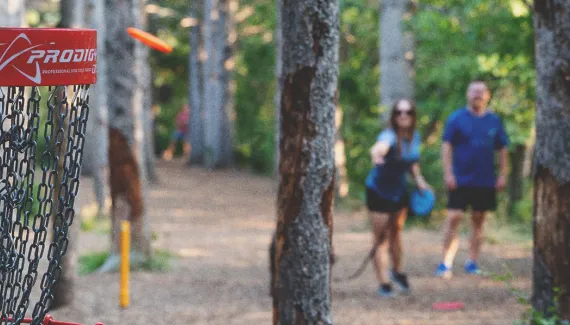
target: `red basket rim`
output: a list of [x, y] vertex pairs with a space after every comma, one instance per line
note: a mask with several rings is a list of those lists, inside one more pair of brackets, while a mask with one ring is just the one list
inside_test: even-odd
[[93, 29], [53, 28], [15, 28], [1, 27], [0, 32], [0, 86], [47, 86], [95, 84], [97, 77], [97, 31]]
[[[50, 315], [46, 315], [43, 320], [42, 325], [83, 325], [79, 323], [68, 322], [58, 321], [54, 320], [52, 316]], [[31, 318], [25, 318], [20, 322], [23, 324], [29, 324], [31, 323], [33, 319]], [[103, 323], [99, 322], [94, 325], [104, 325]], [[13, 318], [8, 318], [8, 321], [13, 321]], [[1, 319], [4, 320], [4, 319], [5, 318]]]

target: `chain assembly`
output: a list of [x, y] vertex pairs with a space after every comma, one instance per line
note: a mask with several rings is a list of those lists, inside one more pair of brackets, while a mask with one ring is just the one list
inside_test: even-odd
[[[24, 322], [34, 325], [42, 325], [53, 300], [52, 288], [62, 272], [61, 260], [69, 245], [68, 230], [75, 217], [74, 203], [79, 187], [79, 181], [89, 108], [88, 103], [88, 85], [41, 87], [0, 87], [0, 310], [1, 314], [0, 325], [18, 325]], [[49, 93], [46, 101], [42, 102], [41, 91]], [[31, 308], [31, 318], [26, 318], [27, 310]]]

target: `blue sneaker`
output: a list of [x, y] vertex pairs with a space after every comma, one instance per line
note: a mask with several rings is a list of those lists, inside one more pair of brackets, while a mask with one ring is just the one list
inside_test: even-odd
[[380, 297], [384, 297], [389, 298], [393, 297], [393, 292], [391, 284], [381, 284], [379, 288], [377, 289], [377, 293]]
[[410, 295], [411, 292], [409, 284], [407, 279], [407, 275], [403, 273], [399, 273], [393, 270], [392, 270], [390, 274], [392, 281], [396, 284], [399, 289], [401, 294], [406, 295]]
[[439, 265], [436, 272], [436, 276], [446, 279], [448, 279], [452, 277], [452, 269], [451, 267], [447, 267], [443, 262], [439, 264]]
[[465, 264], [465, 272], [468, 274], [480, 274], [482, 273], [478, 266], [476, 262], [469, 260], [467, 260]]

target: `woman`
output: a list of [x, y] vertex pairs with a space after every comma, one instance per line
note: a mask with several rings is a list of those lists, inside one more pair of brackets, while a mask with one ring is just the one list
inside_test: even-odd
[[405, 294], [409, 294], [410, 290], [406, 274], [402, 272], [402, 256], [401, 233], [407, 217], [409, 198], [406, 188], [406, 174], [411, 171], [417, 185], [421, 190], [430, 188], [421, 174], [419, 163], [419, 152], [420, 140], [419, 133], [415, 130], [416, 120], [415, 104], [410, 99], [400, 99], [393, 104], [390, 120], [390, 127], [381, 132], [370, 152], [374, 166], [370, 172], [366, 180], [367, 195], [366, 200], [373, 231], [375, 245], [380, 243], [374, 258], [376, 273], [380, 286], [377, 292], [380, 296], [389, 297], [393, 295], [392, 286], [387, 275], [387, 252], [389, 248], [392, 264], [391, 279], [401, 290]]

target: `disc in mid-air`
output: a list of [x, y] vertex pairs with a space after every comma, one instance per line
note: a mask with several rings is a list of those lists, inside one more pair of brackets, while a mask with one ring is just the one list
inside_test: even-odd
[[150, 47], [164, 53], [168, 53], [172, 52], [172, 47], [165, 42], [159, 38], [149, 33], [133, 27], [128, 27], [127, 31], [132, 37], [140, 41]]

